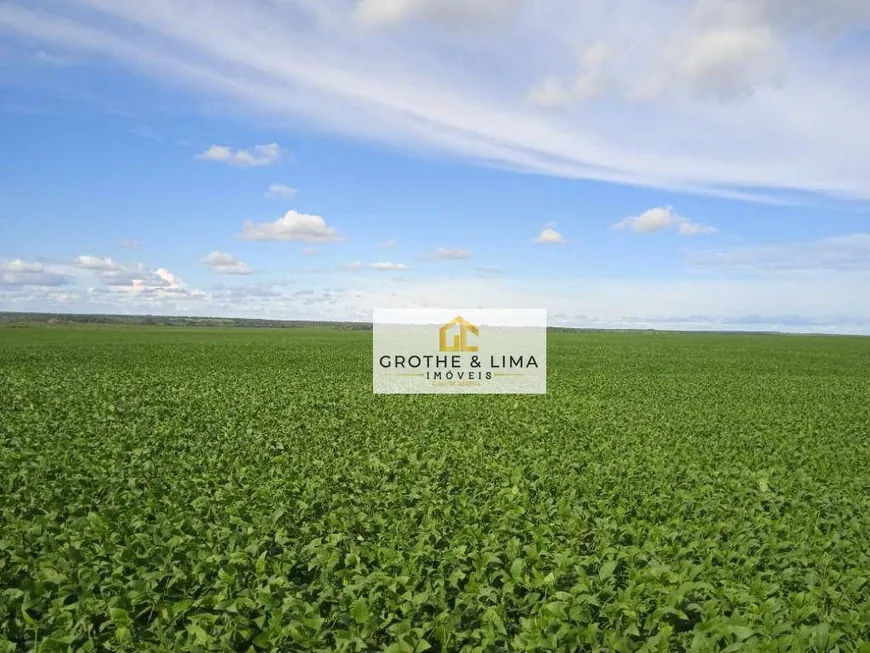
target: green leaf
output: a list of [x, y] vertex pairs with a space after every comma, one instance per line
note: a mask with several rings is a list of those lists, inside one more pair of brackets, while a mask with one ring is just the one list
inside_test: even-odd
[[363, 598], [359, 598], [353, 602], [351, 609], [351, 615], [358, 624], [364, 624], [368, 622], [370, 615], [367, 601]]
[[260, 555], [255, 562], [255, 570], [258, 575], [264, 574], [266, 569], [266, 551], [263, 551]]
[[115, 637], [119, 643], [126, 644], [132, 643], [132, 635], [129, 629], [125, 626], [119, 626], [115, 631]]
[[567, 605], [565, 602], [555, 601], [545, 604], [545, 610], [551, 614], [562, 619], [567, 619], [566, 609]]
[[524, 560], [521, 558], [516, 558], [511, 565], [510, 570], [510, 575], [514, 580], [519, 581], [522, 579], [522, 574], [524, 567]]
[[742, 626], [733, 626], [728, 630], [734, 635], [741, 641], [743, 641], [751, 637], [755, 634], [754, 630], [748, 627]]
[[599, 578], [601, 581], [605, 581], [612, 577], [617, 566], [618, 562], [613, 560], [611, 560], [606, 562], [600, 567], [599, 572]]
[[119, 608], [109, 608], [109, 614], [110, 618], [114, 623], [125, 626], [132, 624], [132, 619], [127, 611]]
[[201, 645], [205, 645], [209, 643], [211, 638], [207, 632], [202, 627], [197, 624], [188, 624], [185, 629], [195, 637], [196, 643]]

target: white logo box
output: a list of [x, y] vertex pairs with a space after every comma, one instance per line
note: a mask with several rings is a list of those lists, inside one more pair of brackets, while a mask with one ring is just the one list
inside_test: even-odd
[[373, 390], [375, 394], [546, 394], [546, 341], [547, 315], [544, 309], [427, 308], [423, 309], [374, 309], [373, 314]]

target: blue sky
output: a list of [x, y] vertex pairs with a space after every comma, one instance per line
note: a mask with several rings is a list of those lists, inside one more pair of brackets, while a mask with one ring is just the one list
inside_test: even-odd
[[219, 12], [205, 1], [140, 3], [129, 0], [10, 1], [0, 6], [0, 140], [7, 155], [0, 164], [0, 310], [218, 315], [304, 319], [369, 319], [373, 307], [466, 306], [547, 308], [554, 325], [775, 329], [870, 333], [870, 128], [863, 114], [870, 100], [867, 2], [840, 0], [821, 10], [808, 3], [733, 0], [573, 2], [557, 0], [271, 0], [227, 1]]

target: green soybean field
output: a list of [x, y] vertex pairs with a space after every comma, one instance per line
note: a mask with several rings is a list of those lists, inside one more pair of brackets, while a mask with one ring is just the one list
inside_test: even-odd
[[561, 332], [548, 335], [548, 394], [541, 396], [392, 396], [372, 394], [372, 332], [318, 328], [52, 327], [0, 327], [0, 651], [683, 651], [870, 651], [870, 338], [816, 336]]

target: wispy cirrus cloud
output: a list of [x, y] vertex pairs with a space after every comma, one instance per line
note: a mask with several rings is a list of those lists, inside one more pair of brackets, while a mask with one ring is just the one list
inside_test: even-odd
[[[800, 273], [804, 274], [861, 272], [870, 273], [870, 233], [855, 233], [809, 241], [785, 243], [776, 245], [746, 246], [698, 251], [689, 255], [687, 262], [690, 270], [698, 272], [761, 273]], [[856, 288], [870, 282], [869, 279], [855, 279], [854, 284]]]
[[[870, 101], [870, 70], [861, 65], [869, 46], [858, 38], [851, 49], [837, 47], [835, 36], [855, 36], [870, 24], [870, 5], [862, 0], [815, 4], [766, 0], [748, 4], [731, 0], [591, 0], [581, 3], [566, 0], [475, 3], [373, 0], [355, 6], [344, 0], [257, 3], [229, 0], [218, 9], [204, 1], [71, 0], [48, 14], [21, 0], [0, 6], [0, 30], [61, 50], [114, 59], [170, 83], [184, 82], [192, 92], [228, 99], [241, 109], [294, 123], [301, 118], [324, 129], [422, 153], [443, 152], [513, 170], [707, 193], [763, 201], [794, 201], [793, 191], [870, 200], [870, 126], [864, 112]], [[271, 150], [237, 151], [218, 145], [205, 152], [209, 158], [238, 166], [274, 162]], [[444, 62], [446, 52], [459, 52], [466, 63], [460, 71]], [[544, 106], [529, 100], [530, 90], [543, 85]]]

